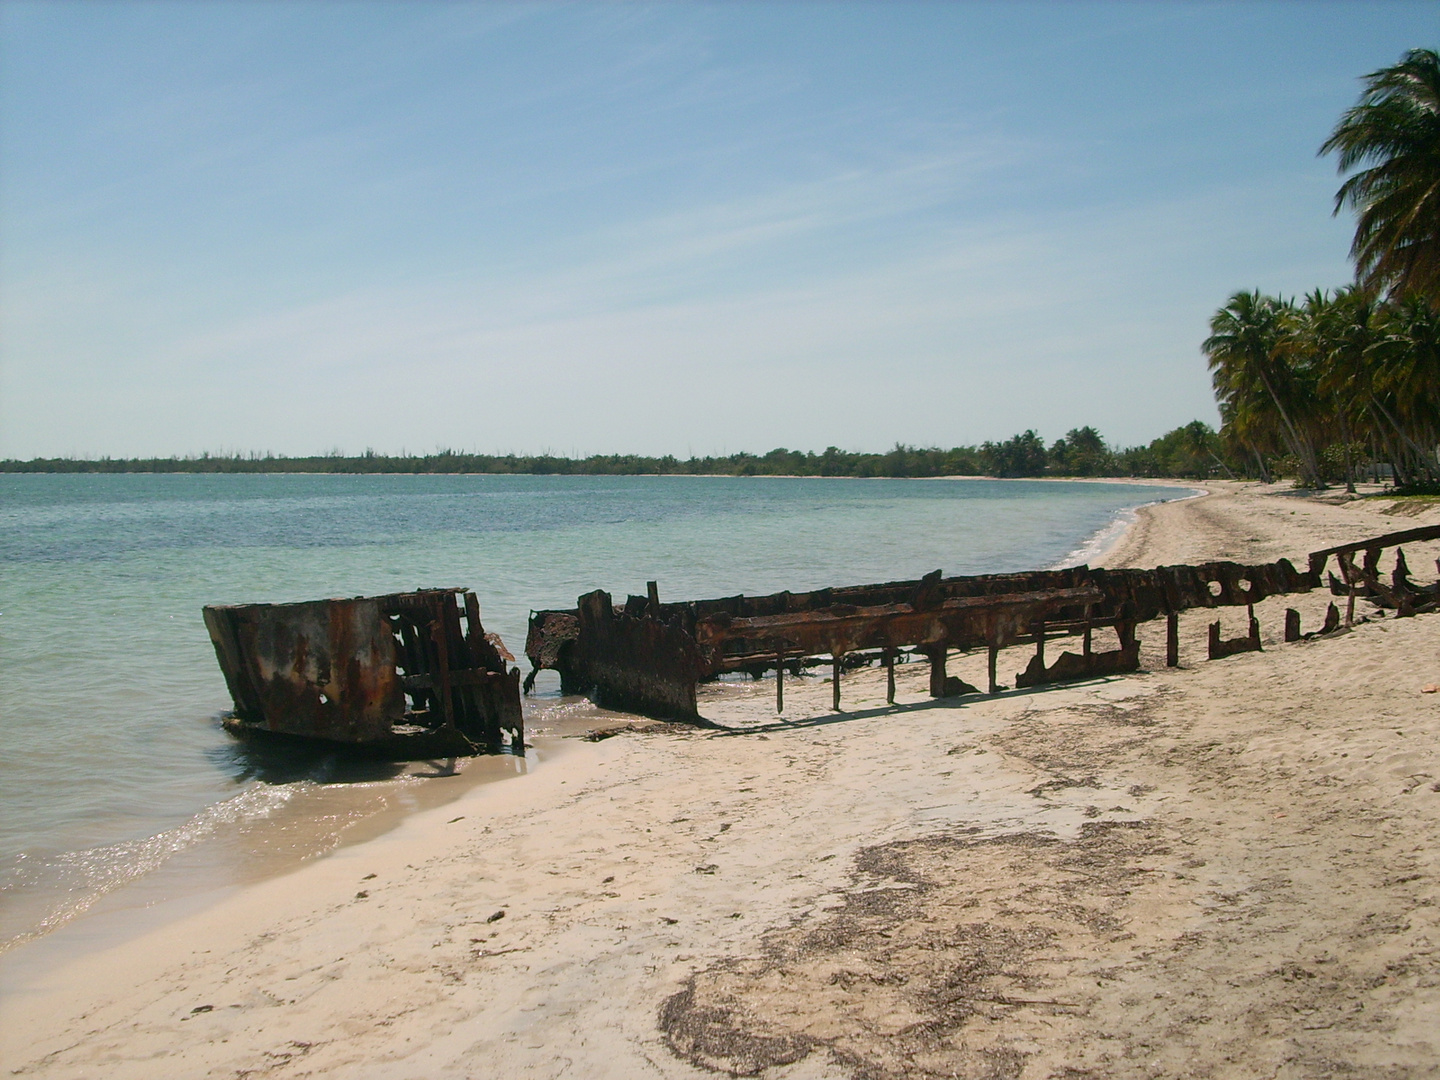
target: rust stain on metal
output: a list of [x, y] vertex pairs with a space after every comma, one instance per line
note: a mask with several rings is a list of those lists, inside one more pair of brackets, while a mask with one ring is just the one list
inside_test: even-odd
[[518, 668], [506, 668], [510, 655], [496, 635], [484, 632], [475, 595], [465, 589], [435, 589], [397, 594], [285, 604], [217, 605], [204, 607], [204, 619], [236, 709], [225, 726], [237, 735], [289, 735], [369, 748], [398, 756], [449, 756], [508, 748], [524, 753]]
[[[1356, 598], [1370, 599], [1383, 608], [1394, 610], [1399, 618], [1434, 611], [1440, 606], [1440, 582], [1430, 586], [1419, 586], [1412, 581], [1402, 544], [1440, 540], [1440, 526], [1425, 526], [1337, 546], [1312, 553], [1309, 557], [1310, 571], [1317, 576], [1324, 571], [1329, 558], [1334, 555], [1340, 574], [1339, 578], [1330, 572], [1328, 581], [1332, 594], [1347, 597], [1346, 625], [1353, 621]], [[1380, 566], [1383, 550], [1395, 548], [1395, 563], [1388, 583], [1383, 579]], [[1363, 552], [1363, 561], [1357, 566], [1354, 556]]]
[[[923, 579], [662, 604], [655, 583], [617, 607], [607, 592], [589, 592], [569, 611], [533, 611], [525, 650], [532, 665], [527, 692], [540, 669], [557, 670], [565, 693], [591, 693], [599, 703], [666, 719], [696, 719], [696, 684], [728, 672], [777, 672], [777, 709], [783, 709], [783, 669], [826, 655], [831, 661], [838, 710], [840, 673], [853, 661], [885, 663], [892, 702], [894, 658], [904, 648], [930, 658], [932, 696], [976, 690], [944, 673], [949, 650], [988, 649], [991, 693], [998, 691], [997, 653], [1009, 645], [1034, 644], [1036, 654], [1014, 681], [1018, 688], [1134, 671], [1140, 662], [1136, 626], [1165, 616], [1168, 664], [1178, 664], [1177, 616], [1190, 609], [1247, 608], [1249, 629], [1241, 638], [1221, 639], [1219, 622], [1211, 627], [1209, 655], [1216, 658], [1261, 648], [1254, 606], [1267, 598], [1320, 589], [1327, 560], [1334, 555], [1342, 576], [1329, 578], [1332, 591], [1348, 598], [1347, 624], [1352, 621], [1355, 599], [1361, 596], [1404, 615], [1440, 608], [1440, 585], [1414, 585], [1400, 544], [1440, 539], [1440, 528], [1432, 525], [1312, 553], [1304, 572], [1285, 559], [1257, 566], [1226, 562], [1114, 570], [1080, 566], [1061, 570], [945, 578], [938, 570]], [[1046, 641], [1080, 636], [1080, 651], [1064, 651], [1047, 664]], [[1091, 636], [1100, 628], [1115, 632], [1113, 649], [1094, 651]], [[1379, 568], [1382, 550], [1396, 547], [1395, 567], [1385, 580]], [[1285, 640], [1300, 638], [1298, 616], [1286, 615]], [[1320, 634], [1338, 629], [1339, 613], [1332, 604]]]
[[[559, 671], [564, 693], [592, 693], [599, 703], [662, 718], [694, 720], [696, 684], [727, 672], [781, 670], [788, 663], [819, 656], [830, 656], [839, 709], [839, 676], [850, 657], [876, 658], [890, 665], [899, 650], [910, 649], [931, 659], [931, 693], [936, 697], [975, 689], [945, 674], [945, 657], [951, 649], [988, 648], [991, 660], [990, 692], [999, 690], [995, 656], [1001, 649], [1016, 644], [1035, 643], [1036, 655], [1015, 682], [1024, 687], [1133, 671], [1139, 664], [1136, 624], [1191, 608], [1252, 605], [1265, 597], [1317, 587], [1319, 578], [1284, 561], [1254, 566], [1223, 562], [1139, 570], [1071, 569], [945, 578], [938, 570], [919, 580], [662, 604], [652, 582], [646, 596], [630, 596], [622, 607], [615, 608], [608, 593], [588, 593], [574, 610], [532, 612], [526, 651], [533, 666], [526, 689], [541, 668]], [[1045, 661], [1045, 641], [1082, 634], [1083, 650], [1062, 652], [1051, 664]], [[1116, 647], [1103, 652], [1092, 649], [1093, 631], [1107, 628], [1116, 632]], [[777, 687], [777, 707], [783, 707], [783, 681]]]
[[[1248, 614], [1248, 630], [1246, 635], [1230, 639], [1221, 639], [1222, 623], [1218, 620], [1209, 624], [1208, 643], [1208, 659], [1215, 660], [1245, 652], [1262, 652], [1259, 621], [1255, 618], [1252, 606]], [[1287, 615], [1287, 632], [1289, 627], [1289, 620]]]

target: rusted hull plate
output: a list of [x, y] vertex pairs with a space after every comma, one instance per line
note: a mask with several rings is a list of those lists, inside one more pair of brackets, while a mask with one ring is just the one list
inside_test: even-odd
[[518, 668], [507, 668], [494, 635], [486, 635], [479, 619], [478, 601], [467, 589], [437, 589], [390, 595], [272, 605], [207, 606], [203, 615], [236, 710], [227, 728], [237, 735], [288, 735], [377, 750], [411, 748], [410, 757], [440, 747], [448, 754], [474, 753], [507, 745], [524, 752]]
[[1220, 659], [1246, 652], [1257, 652], [1262, 651], [1259, 622], [1253, 616], [1249, 619], [1248, 632], [1245, 636], [1229, 639], [1222, 639], [1222, 623], [1217, 620], [1208, 626], [1208, 659], [1213, 660]]
[[1116, 650], [1086, 654], [1078, 654], [1068, 651], [1062, 652], [1053, 665], [1046, 667], [1043, 656], [1036, 654], [1025, 671], [1017, 675], [1015, 686], [1020, 688], [1095, 678], [1137, 671], [1139, 666], [1139, 643], [1133, 641]]
[[531, 611], [525, 651], [533, 669], [525, 678], [524, 691], [529, 694], [539, 670], [557, 670], [561, 676], [561, 693], [566, 694], [579, 694], [585, 691], [584, 686], [576, 683], [574, 667], [569, 652], [579, 636], [580, 621], [577, 612], [550, 611]]
[[374, 599], [357, 599], [227, 608], [207, 608], [203, 613], [240, 718], [270, 729], [349, 743], [371, 742], [389, 736], [393, 725], [404, 719], [405, 701], [395, 663], [395, 640]]
[[650, 618], [638, 618], [614, 612], [609, 594], [598, 590], [580, 598], [578, 612], [578, 635], [573, 655], [571, 682], [594, 692], [597, 703], [608, 708], [631, 711], [663, 719], [689, 720], [698, 718], [695, 688], [704, 669], [694, 639], [681, 628]]
[[742, 642], [747, 656], [783, 653], [803, 655], [827, 654], [841, 655], [862, 650], [934, 645], [969, 648], [984, 644], [1006, 645], [1026, 635], [1034, 621], [1104, 601], [1104, 594], [1095, 587], [1053, 589], [1027, 593], [952, 598], [926, 610], [902, 603], [871, 607], [835, 606], [825, 611], [736, 619], [721, 615], [704, 618], [696, 625], [696, 640], [717, 664], [725, 643]]

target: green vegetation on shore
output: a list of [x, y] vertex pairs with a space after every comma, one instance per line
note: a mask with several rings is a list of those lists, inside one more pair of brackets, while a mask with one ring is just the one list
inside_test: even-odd
[[335, 454], [297, 458], [264, 454], [90, 460], [63, 458], [0, 461], [0, 472], [53, 473], [376, 473], [592, 475], [783, 475], [860, 477], [991, 476], [995, 477], [1090, 476], [1205, 477], [1223, 469], [1215, 453], [1221, 448], [1214, 430], [1197, 420], [1145, 446], [1112, 451], [1093, 427], [1078, 428], [1047, 446], [1034, 431], [1027, 431], [1002, 442], [942, 449], [898, 445], [886, 453], [846, 452], [832, 446], [820, 454], [778, 448], [763, 454], [741, 453], [680, 459], [673, 456], [597, 455], [576, 459], [549, 455], [479, 454], [446, 450], [427, 455]]
[[1341, 174], [1364, 165], [1341, 184], [1334, 209], [1352, 208], [1358, 222], [1351, 250], [1357, 282], [1333, 292], [1317, 289], [1298, 302], [1253, 291], [1235, 292], [1210, 321], [1211, 334], [1203, 344], [1222, 418], [1221, 439], [1227, 455], [1267, 480], [1271, 471], [1294, 476], [1302, 486], [1318, 488], [1343, 480], [1349, 488], [1369, 462], [1385, 463], [1401, 491], [1440, 491], [1440, 144], [1440, 54], [1416, 48], [1394, 66], [1368, 74], [1359, 102], [1344, 114], [1319, 152], [1337, 154]]

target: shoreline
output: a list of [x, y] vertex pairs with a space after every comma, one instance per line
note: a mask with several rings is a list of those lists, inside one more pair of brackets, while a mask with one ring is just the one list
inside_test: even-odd
[[[107, 947], [142, 933], [149, 922], [148, 908], [174, 903], [193, 908], [199, 896], [216, 894], [289, 872], [331, 852], [387, 831], [418, 806], [449, 803], [460, 795], [439, 790], [440, 784], [403, 785], [403, 776], [390, 781], [365, 778], [352, 789], [351, 780], [334, 775], [292, 796], [281, 796], [273, 809], [261, 815], [230, 810], [257, 793], [252, 787], [210, 804], [166, 833], [117, 842], [113, 848], [162, 846], [167, 852], [155, 866], [112, 866], [92, 895], [82, 895], [87, 886], [45, 887], [38, 876], [16, 886], [6, 910], [0, 956], [48, 941], [40, 950], [50, 957], [70, 958], [81, 950], [72, 941]], [[614, 722], [614, 716], [586, 701], [565, 703], [544, 697], [535, 701], [529, 726], [556, 727], [544, 717], [560, 716], [557, 734]], [[1118, 542], [1133, 511], [1127, 510], [1055, 565], [1071, 565], [1095, 549], [1097, 536], [1107, 534], [1104, 550]], [[59, 875], [52, 865], [105, 859], [110, 848], [102, 845], [54, 855], [30, 873]], [[225, 820], [237, 816], [245, 821], [243, 838], [206, 826], [209, 819]], [[1113, 482], [1111, 478], [1025, 478], [1038, 483]], [[448, 778], [442, 786], [463, 788], [500, 778]], [[1120, 480], [1123, 486], [1178, 487], [1166, 481], [1146, 481]], [[271, 855], [267, 832], [277, 836], [286, 853]], [[307, 830], [305, 814], [322, 815], [326, 823]], [[493, 761], [479, 760], [474, 772], [492, 772]], [[916, 479], [995, 479], [999, 478], [945, 477]], [[92, 925], [70, 929], [79, 920]], [[179, 834], [204, 834], [195, 840]]]
[[[703, 1076], [710, 1067], [807, 1078], [902, 1074], [901, 1050], [967, 1076], [1008, 1061], [1003, 1075], [1042, 1077], [1063, 1065], [1118, 1076], [1186, 1073], [1195, 1057], [1234, 1076], [1270, 1075], [1281, 1062], [1336, 1061], [1361, 1069], [1422, 1067], [1437, 1051], [1430, 1024], [1440, 997], [1426, 982], [1425, 935], [1438, 933], [1432, 857], [1440, 831], [1436, 701], [1418, 689], [1436, 678], [1440, 618], [1384, 619], [1323, 641], [1278, 643], [1278, 611], [1293, 605], [1312, 629], [1329, 596], [1311, 593], [1259, 605], [1267, 652], [1204, 663], [1204, 612], [1182, 619], [1182, 669], [1156, 663], [1164, 634], [1142, 627], [1142, 673], [1043, 691], [930, 701], [922, 664], [901, 665], [897, 706], [887, 709], [878, 668], [846, 675], [842, 714], [829, 713], [827, 679], [786, 680], [787, 715], [773, 717], [773, 683], [718, 683], [703, 689], [702, 713], [731, 729], [720, 733], [620, 721], [618, 737], [567, 746], [565, 757], [513, 784], [489, 784], [281, 877], [259, 882], [134, 940], [54, 969], [0, 1004], [0, 1059], [24, 1076], [144, 1076], [162, 1051], [177, 1075], [294, 1066], [308, 1075], [443, 1076], [475, 1067], [514, 1075]], [[1199, 496], [1144, 507], [1098, 565], [1152, 565], [1220, 557], [1261, 562], [1388, 530], [1376, 504], [1335, 505], [1219, 482]], [[964, 1010], [935, 1013], [923, 989], [968, 956], [974, 996]], [[969, 656], [951, 669], [974, 682], [984, 658]], [[907, 1031], [939, 1032], [923, 1047]], [[1003, 672], [1024, 663], [1007, 649]]]
[[[1147, 502], [1120, 511], [1112, 522], [1092, 535], [1086, 542], [1066, 555], [1062, 560], [1054, 564], [1048, 569], [1062, 569], [1070, 566], [1093, 563], [1098, 566], [1114, 551], [1126, 542], [1127, 538], [1140, 522], [1142, 512], [1151, 507], [1173, 502], [1183, 502], [1212, 494], [1209, 490], [1197, 487], [1188, 488], [1192, 494], [1170, 499]], [[1136, 479], [1126, 482], [1142, 486], [1187, 487], [1184, 485], [1162, 483], [1144, 484]], [[1074, 482], [1092, 482], [1087, 478], [1073, 478]]]
[[1145, 484], [1157, 484], [1183, 487], [1202, 482], [1189, 478], [1168, 479], [1164, 478], [1087, 476], [1041, 476], [1003, 477], [975, 474], [945, 474], [933, 476], [864, 476], [770, 473], [704, 473], [676, 472], [594, 473], [474, 472], [353, 472], [327, 471], [309, 472], [298, 470], [270, 471], [141, 470], [125, 472], [105, 470], [48, 472], [38, 471], [0, 471], [0, 475], [23, 476], [264, 476], [345, 477], [368, 476], [443, 477], [449, 476], [466, 477], [496, 476], [577, 478], [582, 477], [617, 478], [622, 477], [657, 478], [661, 477], [759, 479], [888, 480], [960, 480]]
[[[581, 699], [543, 701], [538, 711], [548, 720], [533, 733], [523, 760], [509, 755], [486, 755], [460, 760], [453, 774], [422, 774], [427, 762], [400, 763], [397, 775], [383, 780], [338, 778], [317, 782], [281, 803], [281, 810], [251, 823], [252, 837], [212, 835], [176, 851], [158, 867], [141, 871], [86, 899], [77, 911], [54, 910], [32, 929], [0, 942], [0, 999], [12, 988], [23, 988], [37, 970], [82, 959], [89, 952], [109, 950], [150, 932], [175, 913], [194, 914], [252, 886], [289, 875], [348, 847], [367, 844], [392, 832], [415, 814], [446, 808], [476, 788], [523, 778], [563, 757], [579, 733], [626, 718]], [[250, 788], [205, 807], [177, 832], [208, 816], [231, 817], [226, 808], [256, 789]], [[201, 849], [218, 845], [234, 850], [206, 856]], [[75, 854], [83, 856], [100, 849], [86, 849]], [[165, 838], [145, 837], [140, 844]], [[537, 724], [532, 714], [526, 727]]]

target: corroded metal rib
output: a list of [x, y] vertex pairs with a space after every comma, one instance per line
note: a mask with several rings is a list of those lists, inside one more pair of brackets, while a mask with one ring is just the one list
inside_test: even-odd
[[[607, 592], [587, 593], [575, 610], [532, 612], [526, 650], [532, 665], [527, 691], [540, 669], [558, 670], [564, 693], [593, 693], [600, 702], [660, 717], [694, 718], [696, 683], [726, 672], [747, 671], [756, 675], [807, 658], [831, 656], [839, 705], [838, 682], [846, 657], [863, 655], [891, 665], [900, 649], [910, 649], [930, 658], [933, 696], [974, 690], [944, 672], [950, 649], [988, 648], [991, 692], [997, 690], [996, 653], [1010, 644], [1034, 643], [1037, 654], [1015, 682], [1022, 687], [1135, 670], [1140, 660], [1135, 625], [1166, 616], [1168, 664], [1178, 664], [1178, 614], [1196, 608], [1246, 607], [1253, 613], [1248, 635], [1220, 640], [1218, 625], [1212, 633], [1212, 658], [1260, 647], [1253, 606], [1266, 598], [1320, 589], [1327, 558], [1336, 555], [1344, 580], [1331, 578], [1331, 590], [1349, 597], [1346, 623], [1352, 619], [1355, 597], [1368, 597], [1402, 615], [1440, 608], [1440, 585], [1415, 586], [1401, 550], [1387, 582], [1377, 569], [1381, 550], [1401, 544], [1440, 539], [1440, 525], [1384, 535], [1311, 553], [1305, 573], [1286, 559], [1256, 566], [1224, 561], [1141, 569], [1092, 569], [1082, 566], [1050, 571], [944, 578], [938, 570], [923, 579], [662, 604], [655, 583], [615, 608]], [[1047, 666], [1046, 639], [1083, 633], [1082, 652], [1065, 652]], [[1112, 627], [1119, 639], [1117, 648], [1102, 653], [1091, 650], [1092, 631]], [[1339, 617], [1333, 606], [1321, 633], [1336, 630]], [[1287, 619], [1286, 640], [1299, 636], [1298, 620]], [[783, 704], [783, 687], [777, 684], [777, 704]]]

